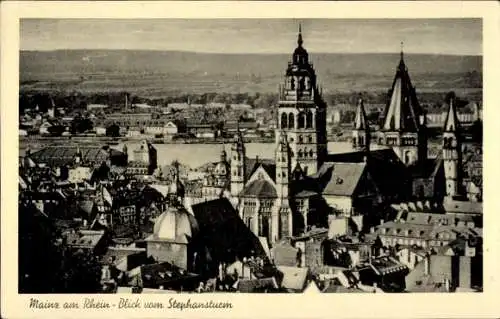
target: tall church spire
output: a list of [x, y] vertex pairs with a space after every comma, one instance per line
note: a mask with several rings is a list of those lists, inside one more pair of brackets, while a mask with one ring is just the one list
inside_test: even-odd
[[370, 129], [368, 123], [363, 100], [362, 98], [359, 98], [357, 108], [355, 120], [352, 140], [353, 148], [358, 149], [363, 149], [369, 152], [370, 134]]
[[449, 106], [445, 121], [444, 130], [446, 132], [456, 132], [458, 128], [459, 123], [456, 111], [454, 104], [454, 100], [452, 97], [449, 102]]
[[443, 133], [443, 155], [444, 169], [446, 184], [446, 195], [449, 197], [459, 196], [463, 194], [462, 175], [462, 155], [461, 138], [459, 132], [459, 122], [454, 105], [454, 98], [452, 97], [449, 102], [449, 105]]
[[425, 112], [421, 107], [417, 98], [415, 89], [412, 83], [404, 59], [403, 44], [401, 41], [401, 46], [400, 59], [389, 95], [389, 99], [384, 114], [384, 118], [380, 133], [379, 144], [392, 147], [400, 159], [408, 166], [419, 162], [427, 157], [427, 152], [425, 132]]
[[302, 35], [301, 30], [302, 32], [301, 28], [301, 24], [299, 22], [299, 27], [298, 38], [297, 42], [299, 47], [301, 47], [303, 43]]
[[276, 145], [280, 143], [282, 133], [287, 136], [291, 150], [291, 167], [297, 167], [298, 162], [305, 174], [314, 174], [327, 156], [326, 123], [326, 105], [318, 90], [316, 73], [313, 66], [309, 61], [308, 52], [303, 46], [302, 27], [299, 23], [297, 41], [298, 45], [293, 52], [292, 61], [288, 63], [285, 75], [285, 83], [281, 87], [279, 96], [276, 137]]
[[367, 126], [366, 112], [365, 112], [363, 100], [362, 98], [359, 98], [357, 106], [357, 109], [355, 121], [355, 129], [358, 130], [365, 130]]

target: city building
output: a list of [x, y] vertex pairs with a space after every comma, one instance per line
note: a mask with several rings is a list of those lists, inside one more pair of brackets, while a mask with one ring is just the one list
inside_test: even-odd
[[[328, 228], [329, 216], [341, 214], [347, 217], [372, 210], [374, 206], [393, 198], [404, 197], [410, 190], [405, 167], [393, 149], [370, 150], [366, 117], [361, 100], [359, 107], [357, 131], [357, 142], [362, 148], [350, 153], [327, 154], [326, 113], [326, 105], [322, 98], [315, 71], [303, 44], [302, 34], [299, 29], [298, 45], [286, 70], [285, 84], [280, 86], [278, 106], [275, 153], [275, 159], [251, 159], [247, 157], [242, 135], [239, 131], [231, 148], [231, 196], [238, 198], [238, 207], [241, 217], [252, 231], [258, 236], [266, 237], [271, 244], [283, 238], [297, 235], [313, 226]], [[407, 75], [397, 73], [398, 83], [407, 80]], [[394, 102], [390, 109], [401, 108], [403, 104]], [[396, 178], [387, 179], [387, 174], [395, 175]], [[399, 84], [395, 87], [401, 89]]]
[[152, 144], [145, 140], [142, 140], [136, 148], [135, 148], [129, 153], [128, 149], [125, 144], [123, 153], [128, 153], [128, 162], [126, 174], [134, 176], [139, 175], [152, 175], [157, 167], [157, 150]]

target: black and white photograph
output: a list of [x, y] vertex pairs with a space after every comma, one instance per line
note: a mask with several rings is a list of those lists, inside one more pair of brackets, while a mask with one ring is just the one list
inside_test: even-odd
[[19, 20], [19, 73], [18, 138], [18, 174], [17, 285], [19, 294], [63, 294], [348, 293], [483, 293], [483, 20], [479, 18], [352, 19], [342, 18], [177, 19], [23, 18]]

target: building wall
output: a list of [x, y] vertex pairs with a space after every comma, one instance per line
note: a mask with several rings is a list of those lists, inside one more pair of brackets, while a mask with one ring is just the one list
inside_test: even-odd
[[397, 245], [397, 244], [404, 245], [416, 245], [420, 247], [424, 247], [424, 248], [428, 246], [428, 240], [424, 238], [413, 238], [401, 236], [396, 236], [379, 234], [380, 238], [383, 244], [388, 247], [393, 247]]
[[77, 167], [68, 171], [68, 181], [72, 183], [80, 182], [90, 177], [90, 168], [88, 167]]
[[127, 131], [127, 136], [130, 137], [136, 137], [141, 135], [141, 132], [137, 130], [131, 130]]
[[152, 256], [154, 258], [159, 262], [168, 262], [173, 264], [184, 269], [187, 269], [188, 265], [187, 245], [185, 244], [174, 243], [166, 242], [148, 242], [147, 247], [147, 252], [148, 256]]
[[305, 266], [309, 268], [312, 272], [316, 272], [316, 270], [322, 267], [324, 263], [323, 258], [323, 252], [322, 241], [318, 240], [316, 241], [309, 241], [305, 243]]
[[449, 256], [445, 256], [433, 255], [435, 256], [431, 256], [430, 265], [429, 264], [430, 270], [430, 274], [435, 278], [440, 281], [442, 280], [440, 279], [446, 279], [451, 280], [452, 258]]
[[346, 214], [350, 214], [352, 207], [352, 201], [351, 197], [347, 196], [323, 195], [325, 196], [323, 196], [327, 204], [334, 209], [339, 210], [345, 213]]
[[272, 257], [276, 265], [297, 267], [297, 262], [296, 258], [297, 256], [297, 249], [293, 247], [287, 243], [277, 243], [271, 250]]
[[460, 256], [459, 263], [459, 287], [466, 288], [471, 288], [471, 258], [466, 256]]

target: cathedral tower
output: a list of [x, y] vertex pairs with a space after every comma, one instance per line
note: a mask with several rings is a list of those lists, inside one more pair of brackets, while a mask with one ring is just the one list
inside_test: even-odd
[[363, 100], [361, 97], [358, 101], [354, 128], [352, 134], [352, 140], [353, 148], [364, 151], [369, 152], [370, 146], [370, 131], [364, 106]]
[[462, 195], [462, 156], [461, 141], [459, 129], [459, 122], [455, 108], [453, 98], [450, 100], [443, 133], [443, 153], [444, 169], [446, 184], [446, 196], [451, 197]]
[[289, 189], [291, 177], [291, 161], [290, 154], [291, 156], [290, 148], [289, 144], [287, 140], [286, 134], [282, 134], [276, 150], [276, 178], [277, 194], [278, 198], [288, 198], [289, 194]]
[[276, 137], [276, 144], [280, 143], [282, 134], [286, 134], [290, 149], [290, 156], [292, 169], [299, 165], [306, 175], [314, 174], [325, 159], [327, 154], [326, 119], [326, 105], [321, 96], [321, 92], [318, 87], [316, 75], [313, 66], [309, 61], [308, 52], [304, 49], [301, 29], [299, 25], [298, 45], [293, 54], [292, 60], [288, 65], [285, 75], [285, 83], [280, 85]]
[[[230, 187], [231, 195], [235, 197], [243, 190], [245, 182], [245, 159], [246, 153], [242, 135], [238, 127], [238, 131], [235, 137], [234, 143], [231, 147], [231, 183]], [[221, 153], [221, 158], [223, 155]]]
[[274, 242], [282, 238], [292, 236], [293, 232], [293, 217], [289, 199], [291, 175], [291, 154], [290, 145], [287, 140], [287, 136], [283, 131], [280, 135], [280, 140], [276, 149], [276, 185], [277, 201], [272, 214], [271, 240]]
[[379, 138], [378, 144], [392, 147], [395, 152], [405, 165], [410, 166], [424, 161], [427, 157], [427, 141], [425, 137], [425, 114], [420, 105], [417, 99], [415, 89], [411, 82], [407, 67], [405, 66], [403, 51], [401, 51], [401, 56], [391, 90], [389, 91], [390, 99], [386, 108]]

